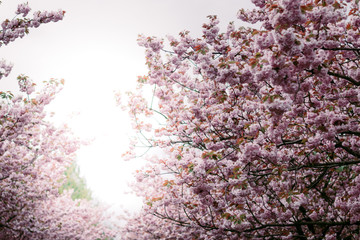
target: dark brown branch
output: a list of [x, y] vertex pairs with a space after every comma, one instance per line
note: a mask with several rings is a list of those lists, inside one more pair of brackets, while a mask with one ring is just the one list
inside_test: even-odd
[[0, 229], [2, 228], [6, 228], [14, 231], [16, 230], [14, 229], [9, 226], [5, 224], [0, 223]]
[[316, 187], [319, 182], [320, 184], [320, 182], [326, 174], [328, 169], [329, 168], [325, 168], [322, 173], [318, 176], [316, 180], [310, 183], [310, 185], [306, 188], [311, 189]]
[[345, 151], [354, 156], [358, 158], [360, 158], [360, 153], [356, 152], [350, 148], [342, 145], [343, 144], [339, 141], [338, 141], [335, 146], [336, 147], [344, 149]]
[[343, 47], [345, 48], [339, 47], [337, 48], [320, 48], [324, 50], [340, 51], [360, 51], [360, 48], [349, 48]]
[[355, 225], [356, 226], [360, 226], [360, 222], [350, 223], [350, 221], [336, 222], [326, 222], [318, 221], [320, 222], [312, 221], [300, 221], [298, 222], [293, 223], [275, 224], [266, 224], [258, 227], [245, 230], [243, 231], [245, 232], [249, 232], [258, 230], [270, 227], [291, 227], [302, 226], [306, 225], [306, 226], [310, 225], [321, 226], [327, 227], [325, 226], [351, 226]]
[[331, 162], [315, 164], [310, 164], [298, 166], [291, 167], [286, 170], [290, 171], [299, 170], [303, 168], [327, 168], [341, 166], [351, 165], [355, 164], [359, 164], [360, 162], [360, 160], [355, 160], [357, 161], [353, 161], [335, 162]]
[[346, 134], [358, 136], [360, 137], [360, 132], [348, 131], [344, 131], [339, 134]]
[[[356, 160], [352, 161], [334, 162], [319, 163], [317, 164], [309, 164], [296, 166], [290, 167], [286, 169], [282, 169], [285, 171], [296, 171], [305, 168], [320, 168], [318, 169], [325, 168], [330, 168], [344, 166], [358, 164], [360, 163], [360, 160]], [[273, 173], [273, 169], [260, 169], [256, 171], [250, 171], [249, 173], [253, 176], [259, 176], [261, 177], [271, 175], [276, 175], [276, 173]], [[263, 173], [258, 173], [260, 172], [265, 172]]]
[[303, 140], [301, 139], [297, 139], [299, 140], [282, 140], [282, 143], [275, 146], [278, 148], [284, 145], [300, 144], [301, 144]]
[[[261, 224], [257, 227], [252, 227], [248, 229], [241, 231], [234, 229], [228, 229], [226, 228], [222, 231], [229, 232], [233, 232], [239, 234], [244, 233], [248, 233], [267, 228], [278, 228], [295, 227], [300, 237], [305, 236], [300, 226], [308, 226], [306, 227], [312, 226], [310, 227], [318, 226], [328, 228], [334, 226], [360, 226], [360, 221], [352, 223], [349, 221], [336, 222], [332, 221], [331, 222], [319, 221], [308, 221], [305, 218], [304, 220], [291, 223], [277, 223]], [[190, 223], [175, 219], [169, 216], [166, 216], [157, 212], [156, 211], [153, 215], [162, 219], [166, 219], [172, 221], [176, 224], [186, 227], [191, 227]], [[208, 231], [220, 229], [215, 226], [204, 225], [199, 222], [196, 218], [194, 219], [191, 218], [186, 211], [184, 207], [183, 209], [185, 214], [190, 221], [194, 221], [195, 220], [198, 225], [204, 229]]]
[[359, 82], [352, 78], [348, 76], [337, 73], [335, 73], [330, 71], [326, 72], [329, 74], [327, 75], [333, 76], [344, 79], [348, 81], [357, 86], [360, 86], [360, 82]]

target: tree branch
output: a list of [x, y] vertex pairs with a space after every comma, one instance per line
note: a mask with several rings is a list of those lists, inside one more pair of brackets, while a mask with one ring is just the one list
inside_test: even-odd
[[344, 79], [348, 81], [357, 86], [360, 86], [360, 82], [359, 82], [352, 78], [348, 76], [337, 73], [335, 73], [330, 71], [326, 72], [329, 73], [327, 74], [333, 76]]

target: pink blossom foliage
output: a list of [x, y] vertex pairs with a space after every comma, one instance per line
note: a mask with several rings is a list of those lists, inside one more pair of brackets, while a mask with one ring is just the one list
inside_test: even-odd
[[23, 14], [23, 17], [26, 17], [27, 15], [31, 10], [31, 9], [28, 4], [29, 3], [25, 3], [23, 4], [19, 4], [17, 9], [15, 13], [18, 14]]
[[[69, 165], [75, 160], [75, 154], [80, 146], [80, 141], [72, 135], [69, 129], [65, 127], [57, 127], [45, 120], [46, 114], [44, 110], [45, 106], [49, 104], [61, 88], [61, 84], [54, 80], [47, 82], [42, 90], [35, 94], [35, 85], [27, 76], [21, 75], [18, 79], [21, 94], [15, 96], [10, 92], [0, 92], [0, 239], [105, 239], [113, 237], [116, 233], [104, 224], [103, 208], [84, 200], [73, 201], [69, 193], [59, 195], [59, 189], [65, 179], [64, 172]], [[13, 39], [23, 36], [14, 34], [19, 30], [24, 32], [26, 28], [33, 26], [34, 22], [43, 23], [62, 19], [63, 13], [43, 13], [37, 12], [34, 19], [25, 19], [6, 21], [2, 24], [1, 41], [7, 45], [9, 39]], [[0, 67], [4, 71], [0, 76], [7, 76], [12, 68], [2, 60]], [[25, 5], [20, 5], [16, 13], [26, 15], [30, 9]]]
[[3, 76], [7, 77], [10, 73], [12, 69], [12, 65], [7, 63], [6, 62], [5, 60], [1, 60], [0, 63], [0, 80]]
[[23, 76], [18, 76], [18, 81], [21, 93], [22, 92], [24, 92], [29, 95], [30, 94], [34, 92], [35, 88], [35, 84], [26, 76], [22, 75]]
[[[63, 19], [65, 12], [61, 10], [57, 11], [47, 12], [46, 11], [42, 12], [38, 11], [34, 13], [33, 18], [25, 18], [31, 9], [27, 4], [19, 4], [17, 9], [15, 13], [23, 16], [19, 18], [13, 18], [12, 20], [6, 19], [1, 24], [2, 29], [0, 31], [0, 48], [3, 44], [6, 45], [18, 38], [21, 38], [28, 34], [30, 28], [36, 28], [42, 24], [52, 22], [56, 22]], [[6, 63], [3, 59], [0, 63], [0, 78], [8, 76], [11, 70], [12, 66], [13, 65]]]
[[166, 49], [162, 39], [141, 36], [138, 43], [146, 49], [146, 63], [149, 69], [149, 75], [143, 78], [142, 84], [154, 86], [154, 99], [147, 109], [144, 101], [136, 98], [136, 104], [129, 103], [135, 126], [141, 132], [146, 123], [146, 117], [162, 116], [163, 121], [152, 129], [154, 135], [143, 140], [150, 147], [160, 147], [161, 155], [148, 157], [151, 161], [148, 167], [137, 172], [137, 182], [133, 189], [144, 198], [145, 205], [139, 215], [129, 219], [127, 225], [123, 230], [125, 239], [359, 239], [360, 213], [360, 88], [359, 56], [360, 50], [360, 11], [358, 1], [328, 0], [253, 0], [257, 8], [251, 11], [239, 10], [238, 18], [249, 23], [262, 22], [262, 29], [229, 26], [227, 32], [220, 33], [216, 16], [210, 16], [210, 22], [203, 25], [203, 38], [192, 38], [188, 32], [181, 32], [178, 38], [168, 37], [170, 49]]
[[28, 33], [30, 28], [37, 28], [42, 24], [52, 22], [56, 22], [63, 19], [65, 12], [61, 10], [48, 12], [46, 11], [41, 12], [39, 11], [33, 13], [33, 18], [24, 18], [30, 12], [30, 7], [26, 4], [20, 4], [15, 13], [19, 15], [22, 14], [22, 17], [18, 18], [13, 18], [12, 20], [6, 19], [1, 24], [2, 29], [0, 31], [0, 46], [4, 44], [6, 45], [18, 38], [22, 38]]

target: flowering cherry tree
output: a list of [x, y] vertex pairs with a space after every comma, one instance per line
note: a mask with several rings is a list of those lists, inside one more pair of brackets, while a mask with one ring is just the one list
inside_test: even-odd
[[[56, 94], [61, 88], [63, 81], [50, 80], [39, 93], [35, 93], [35, 84], [26, 76], [22, 75], [17, 78], [21, 94], [14, 95], [10, 92], [0, 92], [0, 228], [0, 239], [103, 239], [114, 236], [114, 232], [107, 228], [102, 222], [104, 220], [103, 209], [95, 206], [86, 200], [71, 200], [71, 192], [59, 193], [59, 189], [63, 182], [65, 169], [75, 160], [75, 151], [80, 147], [80, 141], [73, 137], [66, 127], [56, 127], [45, 119], [44, 107], [49, 104]], [[27, 33], [29, 28], [36, 27], [44, 23], [55, 22], [63, 18], [64, 12], [35, 12], [33, 18], [25, 18], [31, 8], [26, 4], [20, 4], [15, 14], [23, 15], [10, 21], [6, 20], [1, 24], [2, 28], [0, 32], [0, 45], [5, 45]], [[0, 64], [0, 78], [8, 75], [12, 67], [3, 60]]]
[[[167, 42], [160, 38], [139, 36], [139, 44], [146, 48], [146, 63], [149, 69], [149, 75], [139, 78], [140, 87], [153, 86], [154, 98], [147, 104], [142, 94], [129, 95], [129, 109], [135, 125], [149, 148], [161, 148], [161, 153], [151, 157], [149, 166], [137, 172], [136, 192], [144, 198], [145, 205], [140, 215], [130, 219], [124, 231], [130, 239], [360, 239], [360, 70], [360, 18], [359, 1], [351, 0], [251, 0], [257, 7], [253, 10], [239, 10], [237, 17], [242, 21], [261, 24], [261, 29], [236, 27], [234, 23], [229, 24], [226, 32], [220, 33], [217, 16], [209, 16], [209, 22], [203, 25], [203, 37], [194, 39], [188, 32], [182, 32], [177, 38], [170, 36]], [[146, 135], [148, 117], [163, 119]]]

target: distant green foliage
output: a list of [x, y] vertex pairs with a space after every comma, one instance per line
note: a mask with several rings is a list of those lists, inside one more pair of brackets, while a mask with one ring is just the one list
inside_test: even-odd
[[64, 174], [66, 178], [65, 182], [60, 188], [58, 192], [63, 193], [64, 190], [73, 189], [72, 198], [73, 200], [78, 199], [85, 199], [90, 200], [92, 199], [91, 194], [92, 194], [90, 189], [86, 186], [86, 182], [84, 178], [80, 177], [79, 172], [79, 166], [78, 166], [75, 161], [65, 172]]

